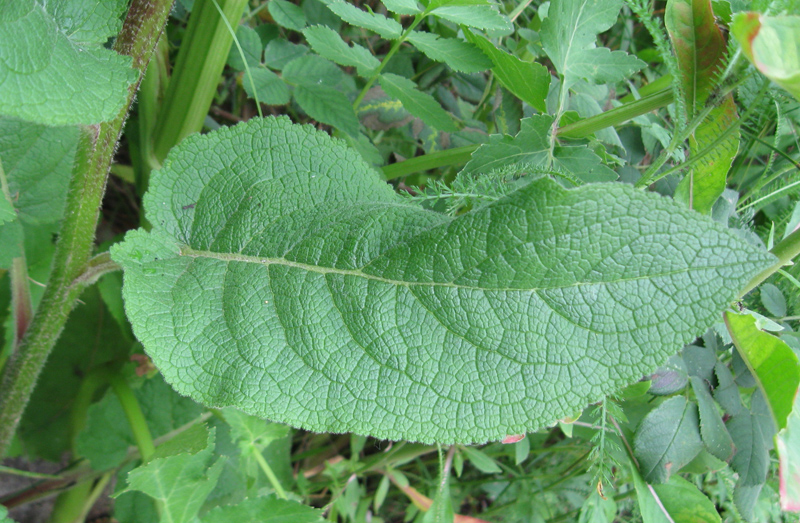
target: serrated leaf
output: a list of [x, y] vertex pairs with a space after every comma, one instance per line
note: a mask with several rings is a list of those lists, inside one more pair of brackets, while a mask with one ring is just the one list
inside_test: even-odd
[[721, 519], [713, 503], [693, 484], [677, 475], [672, 475], [667, 483], [653, 485], [651, 490], [642, 478], [635, 466], [631, 462], [631, 470], [638, 503], [643, 523], [719, 523]]
[[746, 411], [731, 417], [727, 423], [727, 427], [737, 450], [731, 462], [731, 467], [740, 475], [736, 487], [753, 487], [763, 485], [766, 480], [769, 464], [769, 455], [766, 442], [758, 419], [751, 413]]
[[249, 79], [246, 72], [242, 80], [242, 86], [249, 97], [254, 99], [257, 96], [259, 102], [271, 105], [283, 105], [288, 103], [290, 99], [289, 89], [284, 81], [269, 69], [263, 68], [250, 69], [250, 71], [255, 89], [254, 93]]
[[795, 399], [795, 403], [792, 412], [788, 418], [786, 427], [779, 432], [776, 439], [779, 462], [779, 469], [781, 508], [786, 511], [800, 511], [800, 394]]
[[500, 13], [495, 5], [476, 5], [472, 4], [467, 6], [454, 5], [447, 5], [433, 9], [429, 7], [428, 11], [431, 14], [457, 24], [489, 31], [498, 31], [504, 33], [509, 33], [513, 31], [513, 26], [510, 20], [504, 15]]
[[634, 441], [634, 453], [639, 462], [640, 472], [647, 483], [664, 483], [675, 473], [691, 461], [703, 448], [700, 433], [697, 405], [682, 397], [671, 397], [649, 413], [642, 421], [637, 429]]
[[601, 83], [611, 83], [624, 79], [647, 65], [637, 58], [621, 51], [611, 51], [606, 48], [596, 48], [596, 39], [598, 34], [607, 30], [616, 22], [623, 0], [606, 0], [602, 2], [591, 0], [563, 0], [552, 4], [543, 22], [540, 34], [543, 48], [563, 78], [564, 88], [569, 88], [578, 79], [594, 80]]
[[[621, 184], [587, 185], [569, 192], [548, 179], [539, 179], [494, 203], [453, 219], [402, 201], [353, 151], [323, 133], [282, 118], [267, 118], [184, 140], [153, 176], [145, 204], [152, 231], [129, 232], [124, 243], [113, 246], [112, 257], [124, 266], [126, 309], [139, 338], [167, 380], [180, 392], [206, 404], [235, 406], [244, 412], [316, 431], [353, 432], [381, 438], [449, 442], [480, 442], [537, 430], [646, 375], [682, 344], [703, 333], [751, 276], [775, 262], [773, 257], [711, 221], [659, 196]], [[569, 388], [550, 386], [572, 368]], [[674, 298], [688, 292], [699, 299], [685, 305]]]
[[577, 182], [597, 182], [614, 180], [617, 175], [602, 163], [599, 157], [584, 146], [555, 146], [551, 152], [549, 138], [554, 118], [549, 115], [537, 115], [520, 121], [521, 130], [516, 136], [490, 135], [488, 143], [482, 144], [472, 155], [470, 160], [458, 176], [499, 171], [522, 173], [529, 171], [554, 170], [564, 174]]
[[284, 66], [282, 77], [285, 82], [293, 85], [307, 87], [327, 87], [344, 92], [352, 90], [354, 83], [353, 79], [347, 75], [337, 66], [332, 62], [320, 56], [314, 55], [307, 55], [295, 59]]
[[767, 16], [754, 12], [734, 14], [731, 32], [741, 44], [743, 52], [748, 58], [763, 74], [800, 100], [800, 16]]
[[340, 65], [356, 67], [360, 76], [368, 77], [380, 65], [380, 61], [372, 55], [370, 51], [355, 43], [351, 46], [344, 42], [337, 32], [327, 27], [319, 26], [306, 27], [304, 34], [308, 42], [318, 54]]
[[161, 523], [190, 523], [195, 519], [204, 501], [215, 485], [225, 463], [220, 458], [212, 465], [215, 437], [214, 429], [210, 431], [203, 425], [195, 425], [163, 445], [158, 447], [154, 456], [149, 462], [131, 471], [128, 476], [128, 487], [122, 492], [139, 491], [161, 502]]
[[[101, 401], [92, 405], [89, 409], [84, 430], [78, 435], [75, 446], [78, 455], [89, 460], [94, 470], [109, 470], [121, 464], [127, 455], [128, 447], [136, 444], [132, 430], [116, 394], [109, 390]], [[140, 388], [134, 390], [134, 394], [143, 412], [149, 430], [153, 438], [159, 437], [191, 421], [201, 414], [202, 409], [196, 402], [175, 393], [160, 376], [148, 379]]]
[[400, 101], [387, 95], [380, 87], [373, 87], [366, 95], [358, 108], [358, 116], [363, 125], [371, 129], [382, 130], [399, 127], [406, 124], [413, 119], [409, 112], [405, 109]]
[[471, 43], [453, 38], [443, 38], [431, 33], [418, 31], [414, 31], [407, 37], [408, 41], [432, 60], [441, 62], [446, 64], [454, 70], [467, 73], [479, 72], [489, 68], [494, 64], [481, 50]]
[[715, 366], [715, 375], [717, 376], [718, 384], [714, 391], [714, 398], [723, 408], [729, 414], [734, 415], [743, 412], [744, 408], [739, 394], [739, 390], [728, 367], [718, 362]]
[[386, 39], [396, 39], [400, 37], [403, 29], [399, 23], [380, 14], [366, 12], [342, 0], [337, 0], [328, 4], [328, 8], [343, 20], [349, 24], [371, 30]]
[[282, 70], [288, 64], [295, 60], [307, 54], [309, 50], [305, 45], [295, 44], [283, 39], [278, 38], [270, 41], [267, 45], [264, 52], [264, 64], [273, 69]]
[[[258, 67], [261, 63], [263, 51], [263, 45], [260, 37], [256, 31], [250, 27], [245, 25], [240, 25], [236, 31], [236, 37], [242, 49], [241, 55], [236, 45], [231, 46], [227, 60], [227, 64], [238, 71], [245, 71], [245, 62], [248, 67], [252, 69]], [[244, 60], [241, 58], [244, 53]]]
[[701, 347], [694, 345], [687, 345], [682, 352], [682, 357], [686, 370], [690, 376], [696, 376], [708, 383], [714, 383], [714, 369], [718, 361], [714, 349], [709, 347]]
[[778, 431], [785, 427], [787, 418], [791, 411], [800, 383], [800, 368], [797, 355], [779, 338], [758, 329], [755, 318], [751, 315], [725, 312], [725, 321], [738, 352], [755, 378], [758, 386], [763, 393]]
[[770, 314], [777, 318], [781, 318], [787, 315], [787, 305], [785, 296], [778, 287], [770, 283], [764, 283], [759, 287], [761, 303]]
[[360, 132], [360, 125], [349, 99], [338, 90], [322, 86], [297, 86], [294, 91], [294, 97], [303, 110], [314, 119], [322, 123], [330, 125], [352, 136], [357, 136]]
[[3, 36], [0, 46], [0, 113], [47, 125], [92, 124], [113, 119], [122, 108], [127, 98], [127, 87], [137, 79], [137, 72], [131, 68], [131, 58], [102, 47], [121, 27], [120, 17], [127, 6], [127, 2], [120, 0], [105, 2], [87, 2], [83, 0], [65, 0], [61, 2], [37, 2], [33, 0], [16, 0], [0, 4], [0, 32]]
[[269, 0], [268, 7], [269, 12], [272, 16], [276, 23], [282, 27], [295, 31], [302, 31], [306, 24], [306, 19], [302, 9], [298, 6], [286, 0]]
[[419, 91], [415, 83], [409, 79], [389, 73], [384, 73], [379, 77], [380, 85], [388, 95], [398, 99], [408, 112], [424, 121], [428, 125], [438, 130], [446, 132], [456, 132], [457, 128], [451, 117], [431, 95]]
[[734, 449], [731, 437], [726, 428], [705, 382], [696, 376], [691, 376], [691, 384], [698, 402], [701, 438], [707, 450], [714, 456], [723, 461], [727, 461], [732, 456]]
[[324, 523], [323, 510], [307, 506], [295, 501], [263, 497], [246, 499], [235, 505], [228, 505], [214, 508], [201, 517], [200, 522], [211, 523]]
[[402, 15], [413, 15], [423, 12], [416, 0], [382, 0], [383, 3], [389, 11]]

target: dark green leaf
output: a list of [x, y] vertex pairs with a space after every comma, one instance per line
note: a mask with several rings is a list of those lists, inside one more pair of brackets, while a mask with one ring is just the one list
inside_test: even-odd
[[764, 283], [759, 288], [761, 301], [766, 310], [776, 318], [781, 318], [787, 315], [787, 304], [783, 293], [778, 287], [770, 283]]
[[414, 82], [406, 78], [389, 73], [385, 73], [380, 76], [380, 85], [388, 95], [398, 99], [406, 110], [437, 130], [454, 133], [457, 129], [451, 117], [439, 104], [433, 97], [418, 90]]
[[236, 45], [232, 45], [228, 57], [227, 64], [238, 71], [245, 71], [245, 62], [251, 70], [261, 64], [263, 49], [263, 45], [261, 39], [256, 31], [248, 26], [241, 25], [237, 28], [236, 37], [242, 49], [244, 56], [244, 61]]
[[691, 383], [699, 406], [700, 431], [703, 443], [711, 454], [722, 461], [727, 461], [732, 456], [734, 449], [733, 443], [718, 410], [705, 382], [696, 376], [691, 376]]
[[647, 483], [665, 483], [671, 475], [690, 462], [703, 448], [700, 433], [697, 405], [682, 397], [673, 397], [665, 401], [646, 416], [637, 429], [634, 442], [634, 452], [638, 460], [642, 475]]
[[712, 383], [713, 379], [714, 369], [718, 360], [715, 352], [712, 348], [689, 345], [682, 350], [682, 358], [685, 365], [685, 370], [691, 376], [696, 376], [708, 383]]
[[268, 9], [276, 23], [282, 27], [295, 31], [302, 31], [306, 24], [306, 19], [302, 9], [298, 6], [286, 0], [269, 0]]
[[356, 67], [359, 75], [366, 77], [370, 76], [373, 70], [379, 66], [380, 62], [365, 48], [357, 44], [348, 45], [334, 30], [323, 26], [313, 26], [305, 29], [304, 34], [308, 42], [318, 54], [341, 65]]
[[736, 448], [736, 452], [731, 462], [731, 466], [739, 475], [739, 483], [743, 486], [754, 486], [761, 485], [765, 482], [769, 464], [769, 458], [764, 437], [759, 421], [752, 413], [745, 412], [732, 416], [726, 425]]
[[358, 136], [360, 132], [360, 125], [354, 111], [350, 100], [338, 90], [322, 86], [297, 86], [294, 92], [294, 96], [300, 106], [309, 116], [322, 123], [330, 125], [352, 136]]
[[325, 521], [323, 517], [324, 513], [320, 510], [293, 501], [264, 497], [247, 499], [235, 505], [229, 505], [212, 509], [200, 519], [200, 522], [209, 523], [321, 523]]
[[[269, 118], [185, 139], [152, 177], [145, 203], [152, 232], [132, 231], [111, 253], [124, 267], [126, 309], [138, 337], [168, 381], [181, 393], [211, 405], [232, 405], [248, 413], [317, 431], [352, 432], [390, 439], [450, 442], [480, 442], [538, 430], [646, 375], [680, 346], [704, 332], [752, 276], [775, 262], [773, 257], [710, 220], [684, 209], [668, 199], [621, 184], [591, 184], [570, 191], [547, 179], [538, 179], [490, 205], [455, 218], [426, 211], [401, 199], [350, 149], [313, 128], [292, 125], [287, 118]], [[684, 305], [676, 297], [689, 292], [702, 296], [704, 307]], [[552, 387], [570, 368], [570, 388]]]
[[407, 40], [432, 60], [442, 62], [457, 71], [468, 73], [479, 72], [492, 67], [492, 61], [476, 46], [468, 42], [453, 38], [443, 38], [431, 33], [415, 31], [408, 36]]
[[718, 362], [715, 366], [715, 373], [717, 377], [718, 385], [714, 391], [714, 398], [725, 410], [728, 414], [735, 415], [743, 411], [744, 407], [741, 400], [738, 388], [728, 367]]
[[684, 361], [680, 356], [675, 355], [670, 357], [668, 361], [657, 369], [650, 377], [651, 384], [648, 393], [655, 395], [670, 395], [685, 388], [688, 383], [688, 372]]
[[250, 81], [246, 72], [242, 82], [242, 84], [246, 92], [250, 98], [257, 98], [260, 103], [271, 105], [283, 105], [288, 103], [290, 99], [289, 89], [283, 80], [270, 70], [265, 68], [250, 69], [255, 90], [253, 93]]
[[403, 15], [413, 15], [423, 12], [416, 0], [382, 0], [387, 9], [392, 12]]
[[366, 12], [342, 0], [336, 0], [328, 4], [329, 9], [349, 24], [371, 30], [386, 39], [395, 39], [399, 38], [402, 32], [402, 26], [396, 21], [379, 14]]
[[460, 25], [464, 25], [485, 30], [496, 31], [506, 34], [513, 32], [513, 26], [508, 18], [504, 15], [497, 11], [497, 7], [493, 5], [471, 5], [467, 6], [451, 5], [446, 5], [428, 11], [433, 15]]
[[280, 39], [276, 39], [269, 42], [265, 48], [264, 57], [264, 62], [268, 67], [278, 70], [282, 70], [286, 65], [294, 60], [307, 54], [309, 50], [306, 46], [302, 45], [294, 44], [286, 40]]

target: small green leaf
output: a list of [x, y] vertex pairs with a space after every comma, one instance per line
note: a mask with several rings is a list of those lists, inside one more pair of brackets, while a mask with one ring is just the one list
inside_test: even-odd
[[467, 6], [451, 5], [447, 5], [432, 10], [428, 9], [429, 13], [459, 25], [463, 25], [484, 30], [497, 31], [506, 34], [513, 31], [513, 26], [508, 18], [504, 15], [500, 13], [495, 5], [471, 5]]
[[349, 99], [337, 89], [321, 86], [297, 86], [294, 92], [294, 96], [298, 103], [305, 112], [314, 119], [322, 123], [330, 125], [354, 137], [358, 136], [360, 132], [360, 125]]
[[466, 456], [469, 461], [480, 471], [487, 474], [493, 474], [502, 473], [502, 470], [494, 460], [481, 451], [476, 448], [468, 447], [461, 447], [460, 449]]
[[779, 338], [758, 329], [755, 318], [751, 315], [725, 312], [725, 321], [738, 352], [755, 378], [766, 399], [775, 424], [779, 430], [786, 426], [786, 420], [791, 411], [800, 381], [800, 368], [797, 355]]
[[443, 38], [431, 33], [414, 31], [406, 39], [431, 59], [446, 64], [454, 70], [467, 73], [479, 72], [492, 67], [492, 61], [479, 49], [474, 44], [453, 38]]
[[389, 490], [391, 484], [388, 476], [386, 474], [382, 477], [374, 496], [373, 507], [376, 512], [379, 511], [384, 502]]
[[726, 462], [732, 456], [734, 448], [731, 437], [726, 428], [705, 382], [696, 376], [691, 376], [691, 382], [699, 407], [700, 431], [703, 443], [708, 451], [717, 458]]
[[199, 521], [203, 523], [324, 523], [324, 514], [321, 510], [310, 507], [294, 501], [263, 497], [242, 500], [239, 504], [217, 507], [206, 513]]
[[741, 44], [743, 52], [748, 58], [763, 74], [786, 90], [800, 101], [800, 16], [764, 16], [758, 12], [736, 13], [730, 30]]
[[304, 34], [308, 42], [318, 54], [340, 65], [356, 67], [359, 75], [367, 78], [380, 64], [379, 60], [373, 56], [369, 50], [357, 44], [347, 45], [337, 32], [327, 27], [317, 25], [305, 29]]
[[470, 160], [458, 176], [505, 171], [519, 173], [541, 170], [553, 170], [564, 174], [574, 181], [593, 182], [609, 181], [616, 178], [616, 174], [603, 164], [599, 158], [584, 146], [572, 146], [568, 147], [556, 146], [551, 153], [549, 135], [552, 129], [553, 117], [549, 115], [537, 115], [520, 121], [521, 130], [516, 136], [490, 135], [488, 143], [482, 144], [472, 155]]
[[295, 44], [283, 39], [276, 39], [269, 42], [265, 48], [264, 57], [264, 64], [273, 69], [282, 70], [288, 64], [298, 58], [307, 54], [309, 50], [305, 45]]
[[276, 23], [282, 27], [295, 31], [302, 31], [306, 24], [306, 19], [302, 9], [298, 6], [286, 0], [269, 0], [268, 7], [269, 12], [272, 16]]
[[1, 226], [9, 222], [16, 221], [17, 219], [17, 215], [12, 202], [7, 199], [4, 195], [0, 195], [0, 226]]
[[514, 444], [515, 464], [519, 465], [525, 461], [528, 457], [530, 453], [530, 439], [527, 437], [523, 437], [522, 439]]
[[727, 425], [730, 434], [736, 447], [736, 452], [730, 464], [738, 474], [741, 485], [746, 486], [754, 486], [761, 485], [765, 482], [769, 465], [769, 457], [767, 449], [767, 443], [764, 438], [762, 429], [756, 416], [749, 412], [745, 412], [733, 416], [728, 420]]
[[386, 39], [395, 39], [399, 38], [403, 30], [401, 25], [396, 21], [379, 14], [366, 12], [342, 0], [336, 0], [328, 4], [328, 8], [343, 20], [349, 24], [371, 30]]
[[775, 317], [781, 318], [787, 315], [787, 305], [785, 296], [778, 287], [770, 283], [764, 283], [759, 288], [761, 302], [767, 311]]
[[694, 345], [687, 345], [682, 352], [682, 357], [686, 370], [689, 375], [698, 377], [708, 383], [713, 383], [714, 369], [718, 361], [715, 350], [709, 347], [702, 347]]
[[[129, 232], [125, 241], [112, 247], [112, 257], [125, 268], [125, 307], [136, 334], [167, 380], [181, 393], [208, 404], [235, 406], [246, 413], [317, 431], [340, 432], [428, 442], [483, 442], [538, 430], [647, 375], [679, 347], [703, 333], [751, 277], [774, 263], [774, 257], [712, 221], [660, 196], [621, 184], [589, 184], [570, 191], [542, 177], [492, 203], [455, 218], [427, 211], [400, 198], [351, 148], [308, 126], [295, 126], [286, 118], [266, 118], [183, 140], [154, 174], [144, 203], [152, 230]], [[689, 292], [702, 297], [703, 307], [677, 299]], [[569, 388], [550, 386], [573, 368]]]
[[398, 99], [402, 103], [404, 108], [413, 115], [421, 119], [427, 124], [438, 130], [448, 132], [456, 132], [457, 128], [451, 117], [439, 104], [433, 97], [418, 90], [414, 82], [406, 78], [389, 73], [385, 73], [380, 76], [380, 85], [388, 95]]
[[274, 73], [268, 69], [262, 67], [249, 70], [255, 87], [255, 92], [252, 91], [251, 85], [246, 73], [242, 81], [242, 85], [249, 98], [253, 98], [257, 97], [260, 103], [264, 103], [270, 105], [283, 105], [288, 103], [290, 99], [289, 89], [284, 81]]
[[224, 461], [220, 459], [212, 465], [215, 437], [214, 429], [210, 431], [203, 425], [195, 425], [164, 444], [158, 447], [154, 456], [148, 463], [131, 471], [128, 476], [128, 487], [122, 492], [139, 491], [161, 502], [161, 523], [190, 523], [195, 519], [204, 501], [216, 484], [224, 465]]
[[258, 67], [261, 63], [263, 49], [263, 45], [261, 39], [256, 31], [248, 26], [241, 25], [237, 28], [236, 37], [242, 49], [245, 58], [244, 62], [238, 48], [234, 45], [232, 45], [228, 55], [227, 64], [238, 71], [245, 71], [245, 62], [248, 67], [252, 69]]
[[402, 15], [413, 15], [423, 12], [416, 0], [382, 0], [383, 3], [389, 11]]
[[703, 448], [700, 433], [697, 405], [682, 397], [674, 397], [668, 399], [649, 413], [642, 421], [637, 429], [634, 442], [634, 452], [639, 462], [640, 469], [645, 480], [649, 483], [665, 483], [671, 476], [691, 461]]
[[786, 427], [779, 432], [776, 439], [780, 467], [779, 471], [780, 485], [781, 508], [786, 511], [800, 511], [800, 394], [795, 399], [794, 407], [787, 421]]
[[617, 512], [617, 506], [613, 499], [601, 497], [600, 493], [594, 488], [581, 507], [578, 519], [578, 523], [613, 523]]
[[569, 88], [579, 79], [608, 83], [619, 81], [641, 69], [646, 64], [637, 58], [621, 51], [612, 51], [603, 47], [596, 47], [595, 43], [598, 34], [607, 30], [616, 22], [623, 0], [606, 0], [599, 2], [592, 0], [563, 0], [552, 4], [544, 21], [540, 32], [543, 48], [563, 78], [564, 88]]
[[728, 367], [718, 362], [715, 366], [715, 373], [717, 377], [718, 384], [714, 391], [714, 398], [723, 408], [728, 414], [735, 415], [741, 413], [744, 409], [739, 392], [739, 389], [735, 382], [732, 374]]
[[639, 507], [643, 523], [719, 523], [721, 519], [713, 503], [693, 484], [677, 475], [672, 475], [667, 483], [653, 485], [651, 490], [642, 478], [635, 466], [631, 462], [631, 469]]
[[131, 58], [105, 48], [103, 44], [121, 28], [121, 17], [127, 7], [125, 0], [110, 0], [106, 2], [85, 2], [81, 0], [66, 0], [59, 2], [38, 2], [34, 0], [15, 0], [0, 4], [0, 34], [4, 35], [0, 43], [0, 113], [47, 125], [92, 124], [113, 119], [122, 108], [127, 98], [127, 87], [138, 78], [137, 72], [131, 68]]
[[341, 69], [332, 62], [320, 56], [314, 55], [307, 55], [298, 58], [288, 63], [283, 69], [282, 77], [284, 81], [295, 86], [312, 87], [328, 87], [346, 93], [352, 90], [354, 83], [353, 79], [345, 74]]

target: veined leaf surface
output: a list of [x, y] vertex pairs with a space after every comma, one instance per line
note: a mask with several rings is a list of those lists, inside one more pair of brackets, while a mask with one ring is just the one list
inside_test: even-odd
[[111, 254], [124, 267], [126, 308], [136, 333], [163, 374], [178, 391], [208, 405], [232, 405], [248, 413], [317, 431], [354, 432], [381, 438], [447, 442], [483, 442], [539, 429], [647, 374], [711, 324], [749, 278], [774, 261], [772, 256], [740, 239], [737, 235], [661, 196], [610, 183], [569, 190], [542, 178], [483, 208], [454, 218], [424, 210], [398, 197], [351, 149], [312, 128], [270, 117], [184, 140], [153, 176], [145, 204], [152, 232], [134, 231]]

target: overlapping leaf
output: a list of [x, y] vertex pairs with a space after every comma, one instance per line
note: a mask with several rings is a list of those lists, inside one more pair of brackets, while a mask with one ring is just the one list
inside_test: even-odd
[[126, 308], [137, 335], [166, 378], [178, 391], [210, 405], [232, 405], [249, 413], [318, 431], [350, 431], [382, 438], [450, 442], [478, 442], [536, 430], [649, 373], [686, 342], [705, 331], [742, 285], [774, 259], [734, 234], [664, 198], [619, 184], [588, 185], [569, 191], [543, 178], [482, 209], [452, 219], [406, 203], [351, 151], [323, 133], [279, 119], [256, 120], [183, 142], [153, 176], [145, 204], [153, 230], [131, 232], [112, 254], [124, 267]]

